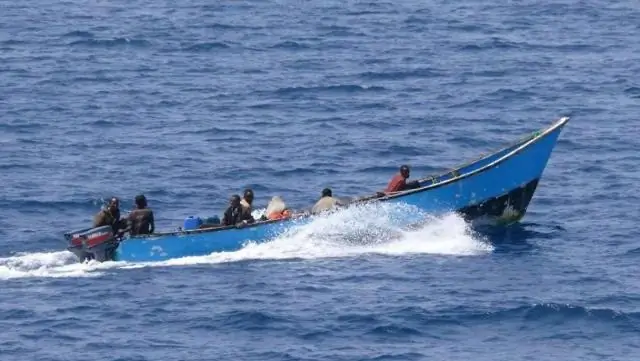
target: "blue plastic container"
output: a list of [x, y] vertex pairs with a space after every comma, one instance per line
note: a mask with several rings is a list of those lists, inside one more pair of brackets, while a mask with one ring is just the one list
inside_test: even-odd
[[201, 224], [203, 223], [201, 217], [190, 216], [184, 219], [183, 228], [185, 230], [189, 230], [198, 229]]

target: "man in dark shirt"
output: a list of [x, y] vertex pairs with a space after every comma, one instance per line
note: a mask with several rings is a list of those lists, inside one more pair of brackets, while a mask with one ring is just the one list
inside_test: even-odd
[[128, 217], [128, 221], [130, 222], [130, 234], [133, 235], [152, 234], [155, 228], [154, 215], [152, 210], [147, 207], [147, 201], [145, 195], [139, 195], [135, 197], [136, 209], [131, 212]]
[[241, 204], [241, 200], [239, 195], [233, 195], [230, 200], [229, 206], [224, 213], [224, 216], [222, 222], [223, 226], [237, 225], [241, 225], [244, 223], [250, 223], [254, 221], [254, 220], [250, 213], [245, 212]]

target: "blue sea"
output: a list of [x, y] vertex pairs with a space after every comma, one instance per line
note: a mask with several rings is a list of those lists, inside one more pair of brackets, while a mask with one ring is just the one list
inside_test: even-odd
[[[640, 9], [637, 2], [625, 0], [543, 1], [268, 1], [136, 0], [0, 1], [0, 361], [293, 360], [479, 360], [637, 360], [640, 356], [640, 155]], [[160, 230], [175, 230], [187, 216], [221, 215], [230, 196], [250, 187], [256, 192], [256, 208], [264, 208], [271, 197], [279, 194], [291, 208], [309, 207], [327, 186], [339, 197], [361, 196], [383, 189], [402, 163], [411, 165], [413, 178], [444, 171], [547, 126], [562, 116], [572, 117], [559, 140], [525, 218], [517, 225], [480, 234], [453, 213], [391, 238], [385, 236], [392, 227], [382, 210], [353, 211], [309, 224], [295, 234], [234, 251], [153, 263], [79, 263], [66, 249], [62, 233], [90, 225], [93, 216], [110, 196], [120, 197], [123, 211], [131, 210], [135, 194], [146, 194]]]

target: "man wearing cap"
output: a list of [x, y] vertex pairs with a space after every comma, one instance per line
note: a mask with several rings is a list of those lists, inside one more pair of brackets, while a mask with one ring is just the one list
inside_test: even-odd
[[414, 181], [407, 183], [405, 179], [408, 179], [410, 175], [410, 171], [409, 166], [403, 164], [400, 168], [400, 172], [393, 177], [385, 190], [385, 193], [391, 193], [398, 192], [410, 189], [414, 189], [419, 187], [419, 181]]
[[332, 192], [330, 188], [326, 188], [322, 190], [322, 195], [321, 197], [312, 208], [311, 213], [316, 214], [329, 210], [337, 206], [342, 206], [343, 204], [337, 199], [332, 197]]

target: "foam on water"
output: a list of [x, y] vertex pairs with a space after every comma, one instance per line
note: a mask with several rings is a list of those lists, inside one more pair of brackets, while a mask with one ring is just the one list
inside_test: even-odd
[[[370, 254], [397, 256], [411, 254], [433, 254], [467, 256], [487, 253], [493, 250], [492, 246], [472, 233], [463, 219], [453, 213], [439, 217], [430, 216], [406, 205], [379, 204], [351, 208], [324, 216], [316, 217], [311, 223], [291, 228], [281, 236], [269, 242], [261, 243], [249, 241], [241, 250], [230, 252], [218, 252], [203, 256], [177, 258], [161, 262], [145, 263], [112, 262], [100, 263], [94, 261], [80, 264], [70, 252], [32, 253], [6, 258], [0, 258], [0, 279], [6, 279], [30, 277], [78, 277], [97, 276], [106, 270], [116, 268], [125, 269], [164, 266], [183, 266], [199, 264], [209, 264], [253, 260], [311, 259], [354, 257]], [[406, 228], [407, 221], [414, 226]]]
[[0, 279], [7, 279], [33, 277], [87, 277], [100, 275], [100, 273], [93, 273], [92, 271], [98, 268], [103, 268], [104, 266], [96, 262], [78, 263], [77, 258], [70, 252], [64, 250], [59, 252], [50, 252], [19, 254], [15, 256], [6, 258], [0, 258]]

